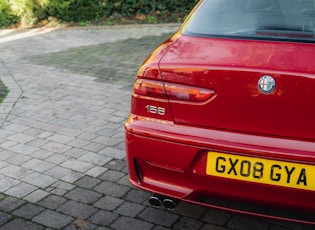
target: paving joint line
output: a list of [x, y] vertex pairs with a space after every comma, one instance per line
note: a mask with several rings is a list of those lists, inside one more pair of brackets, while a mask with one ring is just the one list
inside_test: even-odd
[[19, 100], [22, 96], [23, 92], [22, 88], [11, 72], [8, 68], [5, 62], [1, 59], [0, 60], [4, 70], [7, 74], [2, 74], [1, 79], [3, 83], [8, 89], [8, 93], [3, 101], [0, 105], [0, 129], [10, 114], [15, 105]]

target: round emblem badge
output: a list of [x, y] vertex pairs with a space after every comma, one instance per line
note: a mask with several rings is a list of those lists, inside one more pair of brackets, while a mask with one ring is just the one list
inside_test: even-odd
[[276, 86], [276, 83], [274, 78], [268, 75], [265, 75], [261, 77], [258, 82], [258, 87], [261, 92], [265, 93], [269, 93], [273, 92]]

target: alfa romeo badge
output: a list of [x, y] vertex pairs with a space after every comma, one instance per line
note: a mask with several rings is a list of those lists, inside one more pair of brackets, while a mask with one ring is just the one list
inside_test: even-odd
[[258, 82], [258, 87], [261, 92], [265, 93], [269, 93], [273, 92], [276, 87], [276, 82], [274, 78], [268, 75], [265, 75], [261, 77]]

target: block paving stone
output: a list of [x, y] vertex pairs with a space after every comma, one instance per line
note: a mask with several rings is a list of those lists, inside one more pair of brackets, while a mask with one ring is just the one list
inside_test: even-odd
[[72, 200], [71, 200], [64, 204], [55, 211], [60, 212], [64, 214], [69, 215], [73, 217], [86, 219], [90, 217], [98, 211], [98, 209], [92, 206], [74, 201]]
[[62, 229], [71, 223], [71, 222], [75, 219], [69, 216], [53, 211], [49, 210], [45, 210], [38, 215], [33, 218], [32, 221], [43, 225], [49, 227], [57, 229]]
[[110, 226], [117, 218], [118, 220], [119, 215], [112, 212], [104, 211], [105, 210], [100, 210], [90, 218], [88, 220], [93, 223], [98, 225], [105, 226]]
[[148, 200], [150, 193], [132, 187], [128, 180], [128, 169], [125, 156], [124, 129], [123, 125], [129, 113], [131, 89], [138, 68], [153, 49], [178, 29], [179, 24], [141, 25], [75, 28], [41, 28], [25, 30], [0, 30], [0, 76], [3, 83], [9, 88], [10, 92], [0, 106], [0, 230], [52, 230], [57, 229], [76, 230], [80, 229], [103, 230], [142, 230], [196, 229], [207, 230], [312, 230], [315, 226], [250, 217], [193, 205], [182, 202], [175, 211], [167, 211], [164, 207], [154, 208], [149, 205]]
[[37, 203], [38, 205], [48, 209], [54, 210], [58, 208], [62, 205], [67, 202], [67, 199], [61, 196], [54, 195], [50, 195], [48, 196]]
[[6, 194], [12, 196], [19, 198], [22, 198], [28, 195], [32, 192], [36, 190], [36, 187], [32, 185], [23, 182], [13, 187], [6, 191]]
[[80, 189], [79, 187], [72, 190], [64, 196], [67, 198], [76, 201], [87, 204], [92, 204], [94, 203], [103, 196], [101, 193], [95, 192], [87, 189], [81, 188]]
[[30, 221], [27, 221], [23, 219], [19, 218], [15, 218], [10, 222], [6, 224], [0, 228], [2, 230], [36, 230], [40, 230], [45, 229], [45, 227]]
[[12, 214], [25, 219], [31, 219], [42, 212], [43, 210], [44, 212], [44, 208], [38, 206], [33, 204], [28, 203], [15, 210]]
[[109, 196], [104, 196], [106, 197], [103, 197], [94, 204], [94, 206], [99, 208], [100, 209], [106, 210], [109, 211], [113, 211], [117, 209], [123, 202], [124, 204], [124, 200], [122, 199], [117, 198]]
[[121, 215], [134, 218], [139, 215], [139, 213], [145, 209], [145, 206], [138, 204], [130, 202], [124, 202], [120, 207], [115, 210], [115, 212]]
[[74, 183], [78, 186], [84, 188], [91, 189], [97, 185], [101, 182], [101, 180], [97, 178], [88, 176], [85, 176], [76, 182]]
[[4, 212], [0, 211], [0, 225], [2, 225], [9, 221], [14, 217]]
[[110, 226], [114, 229], [125, 230], [130, 230], [147, 229], [153, 229], [154, 225], [151, 223], [146, 222], [141, 220], [139, 220], [132, 218], [127, 217], [124, 217], [120, 218], [114, 223]]
[[5, 212], [9, 212], [13, 211], [25, 203], [24, 201], [18, 198], [12, 197], [6, 197], [6, 198], [0, 201], [0, 210]]
[[115, 183], [104, 181], [103, 182], [95, 187], [94, 190], [101, 193], [105, 195], [107, 195], [119, 198], [123, 197], [126, 193], [127, 192], [128, 192], [130, 188]]

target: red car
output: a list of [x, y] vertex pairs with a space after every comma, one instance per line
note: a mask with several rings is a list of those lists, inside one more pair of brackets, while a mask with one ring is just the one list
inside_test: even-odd
[[134, 186], [157, 194], [149, 199], [155, 207], [163, 204], [170, 209], [175, 208], [175, 199], [215, 208], [264, 217], [315, 224], [315, 34], [315, 0], [202, 0], [197, 5], [176, 34], [159, 46], [146, 60], [139, 70], [133, 89], [130, 115], [125, 125], [126, 135], [126, 147], [130, 181]]

